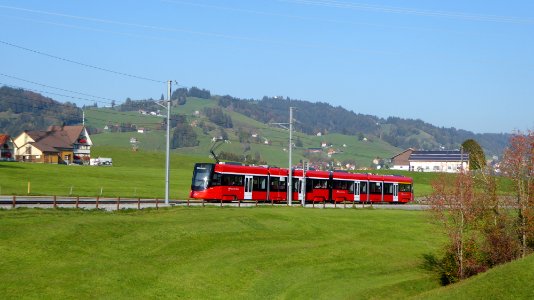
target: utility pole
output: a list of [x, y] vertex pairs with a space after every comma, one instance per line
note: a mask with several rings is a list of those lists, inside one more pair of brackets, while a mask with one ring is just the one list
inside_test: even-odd
[[166, 168], [165, 191], [165, 204], [169, 206], [169, 188], [170, 166], [170, 123], [171, 101], [171, 88], [172, 82], [170, 79], [168, 82], [167, 109], [167, 113], [166, 136]]
[[[270, 123], [273, 124], [278, 125], [283, 128], [285, 129], [289, 129], [289, 150], [288, 148], [289, 156], [288, 180], [288, 189], [287, 200], [288, 206], [292, 206], [292, 152], [292, 142], [293, 120], [293, 111], [294, 107], [290, 107], [289, 119], [289, 123]], [[289, 128], [286, 127], [286, 125], [289, 125]]]
[[289, 164], [288, 191], [288, 205], [292, 207], [292, 183], [293, 179], [292, 172], [292, 142], [293, 112], [293, 108], [295, 107], [290, 107], [289, 122]]

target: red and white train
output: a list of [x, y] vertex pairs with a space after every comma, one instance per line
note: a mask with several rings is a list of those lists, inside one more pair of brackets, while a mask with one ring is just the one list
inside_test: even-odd
[[[369, 202], [406, 203], [413, 200], [413, 179], [405, 176], [389, 175], [361, 174], [335, 171], [331, 172], [310, 170], [305, 172], [301, 170], [292, 170], [292, 199], [296, 201], [317, 202]], [[190, 196], [194, 199], [199, 199], [221, 201], [231, 201], [244, 200], [276, 202], [288, 201], [288, 169], [271, 167], [253, 166], [219, 163], [197, 163], [194, 168]]]

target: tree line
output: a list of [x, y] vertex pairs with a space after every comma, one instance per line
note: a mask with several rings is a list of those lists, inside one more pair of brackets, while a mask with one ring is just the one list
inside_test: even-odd
[[0, 89], [0, 132], [14, 136], [19, 134], [24, 130], [42, 130], [51, 125], [74, 125], [82, 123], [82, 111], [73, 103], [68, 102], [63, 104], [52, 99], [30, 91], [2, 86]]

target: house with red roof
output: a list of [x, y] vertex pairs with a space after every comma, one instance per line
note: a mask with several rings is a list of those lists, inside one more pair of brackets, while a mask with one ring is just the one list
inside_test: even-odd
[[8, 135], [4, 134], [0, 134], [0, 161], [14, 161], [14, 144], [12, 138]]
[[90, 159], [90, 149], [93, 144], [85, 127], [81, 125], [75, 126], [49, 126], [47, 130], [35, 131], [25, 131], [13, 140], [16, 148], [15, 155], [16, 160], [21, 161], [47, 163], [56, 163], [69, 164], [73, 163], [82, 164], [88, 164]]

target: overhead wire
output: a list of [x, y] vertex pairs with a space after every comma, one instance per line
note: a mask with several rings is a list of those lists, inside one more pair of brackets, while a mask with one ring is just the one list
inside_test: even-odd
[[97, 101], [95, 102], [111, 104], [116, 99], [112, 99], [93, 95], [85, 93], [74, 91], [56, 87], [49, 85], [44, 84], [14, 76], [2, 73], [0, 73], [0, 75], [6, 77], [18, 80], [37, 85], [45, 87], [59, 90], [72, 93], [95, 98], [104, 100], [108, 100], [109, 102]]
[[356, 3], [331, 0], [276, 0], [279, 2], [293, 3], [297, 4], [318, 6], [334, 8], [362, 10], [390, 13], [405, 14], [433, 17], [444, 17], [462, 19], [475, 21], [499, 22], [504, 23], [527, 24], [534, 24], [534, 20], [532, 19], [493, 15], [473, 14], [468, 13], [447, 11], [427, 10], [388, 6], [382, 6], [363, 3]]
[[114, 74], [147, 81], [161, 83], [166, 83], [166, 81], [158, 80], [141, 76], [129, 74], [128, 73], [120, 72], [109, 69], [96, 66], [61, 57], [43, 52], [18, 45], [8, 42], [1, 40], [0, 39], [0, 43], [9, 46], [26, 51], [37, 54], [63, 61], [94, 69]]

